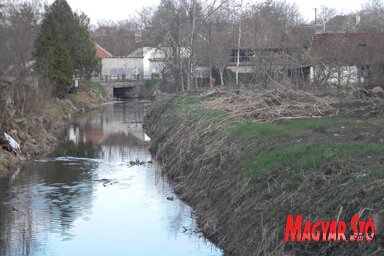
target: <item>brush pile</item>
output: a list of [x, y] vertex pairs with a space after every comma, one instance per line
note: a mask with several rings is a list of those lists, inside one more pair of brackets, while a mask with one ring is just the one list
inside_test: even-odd
[[260, 122], [277, 122], [292, 119], [301, 119], [331, 117], [375, 117], [384, 116], [384, 100], [381, 98], [360, 98], [345, 94], [341, 95], [337, 95], [315, 94], [311, 92], [276, 89], [262, 92], [241, 90], [223, 91], [209, 94], [205, 97], [204, 106], [209, 109], [213, 109], [225, 112], [235, 119], [244, 120], [254, 120]]

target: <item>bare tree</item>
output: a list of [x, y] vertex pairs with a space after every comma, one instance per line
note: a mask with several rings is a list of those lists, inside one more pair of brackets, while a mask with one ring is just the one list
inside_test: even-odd
[[326, 31], [326, 23], [332, 19], [337, 13], [336, 9], [323, 5], [318, 9], [317, 10], [317, 21], [316, 19], [317, 24], [321, 24], [324, 34]]
[[[187, 80], [187, 90], [191, 90], [191, 81], [195, 81], [193, 71], [193, 70], [197, 63], [197, 59], [196, 58], [197, 52], [200, 47], [196, 44], [196, 36], [202, 33], [207, 24], [208, 19], [230, 1], [226, 0], [200, 1], [194, 0], [182, 0], [184, 7], [187, 11], [188, 16], [189, 20], [188, 32], [187, 38], [189, 38], [189, 43], [188, 47], [190, 50], [190, 54], [188, 59]], [[195, 88], [197, 87], [197, 83], [195, 82]]]
[[235, 41], [234, 32], [235, 27], [232, 18], [233, 13], [231, 8], [227, 5], [226, 7], [219, 10], [208, 19], [205, 29], [201, 34], [205, 36], [197, 35], [201, 38], [198, 48], [198, 65], [205, 65], [209, 67], [212, 72], [212, 68], [213, 68], [218, 70], [220, 77], [220, 85], [224, 87], [224, 71], [230, 60], [229, 55], [232, 49], [236, 45]]
[[139, 26], [135, 20], [131, 19], [132, 20], [126, 20], [114, 22], [112, 21], [102, 21], [98, 22], [97, 26], [91, 32], [91, 37], [100, 45], [109, 51], [116, 56], [127, 56], [131, 52], [141, 46], [141, 42], [136, 40], [135, 34], [139, 30]]
[[[188, 70], [185, 56], [187, 49], [187, 32], [187, 16], [187, 12], [182, 3], [174, 0], [162, 0], [157, 8], [150, 10], [146, 7], [139, 15], [143, 36], [143, 44], [156, 48], [164, 55], [166, 64], [163, 71], [164, 77], [169, 78], [175, 82], [175, 87], [184, 92], [184, 81], [186, 77], [186, 71]], [[167, 76], [168, 73], [171, 76]]]
[[0, 44], [0, 112], [3, 113], [0, 122], [0, 126], [7, 117], [7, 113], [11, 116], [17, 112], [23, 113], [44, 102], [37, 96], [36, 85], [34, 78], [32, 55], [34, 48], [34, 43], [38, 30], [38, 24], [41, 14], [42, 5], [38, 0], [26, 2], [20, 1], [1, 1], [0, 6], [0, 33], [1, 37]]
[[362, 32], [383, 32], [384, 30], [384, 2], [381, 0], [369, 0], [368, 2], [362, 5], [361, 16], [360, 18], [359, 16], [360, 21], [358, 25], [358, 30]]
[[264, 85], [274, 82], [285, 80], [288, 78], [288, 70], [292, 69], [299, 64], [297, 53], [300, 52], [303, 54], [301, 41], [295, 39], [297, 32], [294, 33], [295, 28], [299, 26], [302, 20], [297, 8], [294, 4], [289, 4], [282, 2], [267, 1], [255, 4], [247, 8], [242, 21], [244, 33], [242, 46], [242, 50], [239, 54], [242, 58], [242, 62], [253, 64], [253, 78], [247, 70], [250, 82], [258, 82]]
[[240, 59], [240, 54], [242, 38], [243, 28], [243, 23], [242, 19], [243, 11], [243, 0], [241, 0], [241, 1], [238, 7], [239, 9], [238, 14], [239, 12], [239, 22], [238, 26], [237, 43], [237, 49], [236, 68], [236, 85], [239, 85], [239, 77]]

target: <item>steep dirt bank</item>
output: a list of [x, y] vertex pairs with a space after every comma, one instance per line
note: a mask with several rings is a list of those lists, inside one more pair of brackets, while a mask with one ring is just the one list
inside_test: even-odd
[[[375, 217], [376, 233], [383, 233], [382, 214], [384, 203], [382, 199], [384, 180], [384, 101], [379, 98], [363, 98], [350, 95], [317, 95], [306, 92], [284, 91], [272, 91], [257, 93], [246, 91], [214, 92], [202, 97], [181, 97], [171, 96], [159, 98], [145, 117], [145, 129], [153, 139], [152, 151], [163, 166], [164, 171], [175, 183], [176, 192], [194, 208], [202, 231], [229, 255], [383, 255], [382, 240], [377, 240], [370, 243], [284, 242], [285, 225], [288, 214], [302, 215], [304, 220], [344, 220], [347, 224], [354, 214], [360, 214], [361, 219], [366, 220], [371, 216]], [[351, 231], [348, 225], [347, 233]]]
[[21, 150], [21, 154], [16, 155], [4, 150], [0, 150], [0, 176], [8, 174], [22, 159], [45, 155], [52, 151], [57, 137], [65, 126], [71, 120], [73, 116], [98, 106], [105, 98], [91, 91], [80, 91], [76, 94], [70, 94], [63, 100], [54, 99], [46, 103], [44, 108], [34, 112], [21, 115], [14, 114], [4, 121], [2, 128], [8, 133], [20, 144]]

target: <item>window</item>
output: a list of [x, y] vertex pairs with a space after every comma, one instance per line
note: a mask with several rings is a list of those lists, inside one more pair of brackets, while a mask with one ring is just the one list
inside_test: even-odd
[[358, 47], [361, 48], [362, 47], [366, 47], [366, 43], [364, 42], [360, 42], [359, 44], [358, 42]]

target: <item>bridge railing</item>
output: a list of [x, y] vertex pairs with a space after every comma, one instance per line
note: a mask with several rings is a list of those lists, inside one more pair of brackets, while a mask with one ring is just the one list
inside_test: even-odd
[[135, 81], [125, 80], [123, 81], [102, 81], [100, 82], [102, 86], [107, 87], [119, 88], [122, 87], [139, 87], [144, 86], [144, 81]]

